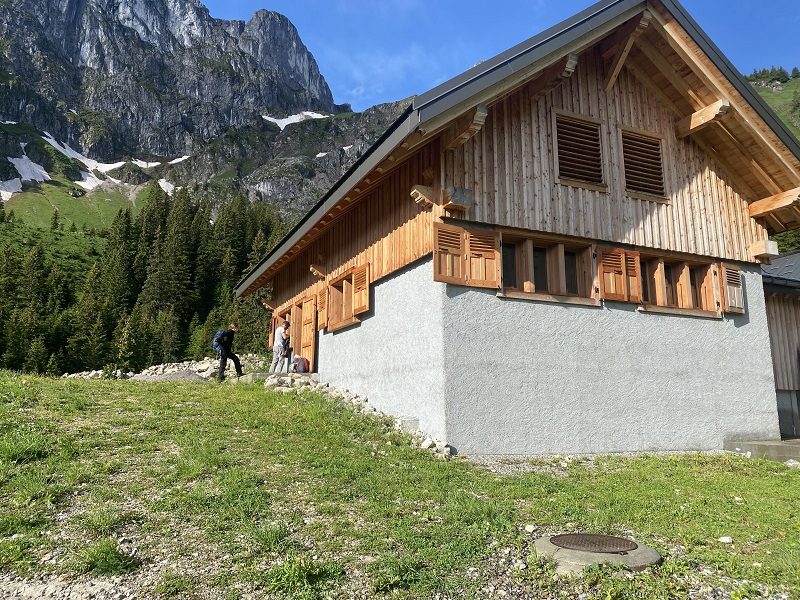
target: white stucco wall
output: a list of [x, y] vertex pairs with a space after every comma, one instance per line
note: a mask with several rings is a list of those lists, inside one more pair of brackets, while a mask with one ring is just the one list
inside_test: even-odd
[[744, 271], [747, 315], [717, 320], [639, 313], [632, 304], [610, 303], [602, 308], [562, 305], [496, 298], [495, 292], [441, 285], [449, 297], [443, 311], [447, 441], [461, 453], [478, 454], [590, 453], [628, 451], [721, 449], [725, 439], [771, 439], [779, 437], [773, 375], [761, 277], [755, 268]]
[[375, 407], [388, 414], [418, 418], [421, 429], [441, 439], [445, 438], [444, 397], [444, 364], [442, 316], [444, 304], [447, 300], [445, 286], [433, 281], [432, 261], [428, 257], [371, 286], [371, 311], [363, 316], [360, 324], [336, 333], [324, 333], [319, 336], [318, 368], [321, 380], [368, 398]]

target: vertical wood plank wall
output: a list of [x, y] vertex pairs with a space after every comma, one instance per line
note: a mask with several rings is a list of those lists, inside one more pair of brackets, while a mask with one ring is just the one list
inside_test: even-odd
[[800, 296], [787, 294], [767, 293], [766, 304], [776, 386], [777, 390], [800, 390]]
[[[441, 182], [445, 185], [472, 189], [475, 202], [464, 218], [483, 222], [742, 261], [753, 261], [748, 250], [751, 243], [768, 237], [765, 229], [748, 215], [747, 203], [708, 154], [693, 141], [676, 139], [673, 113], [625, 68], [609, 95], [603, 91], [603, 67], [598, 52], [592, 49], [581, 56], [575, 74], [561, 86], [537, 99], [531, 84], [491, 106], [487, 122], [479, 133], [456, 151], [443, 153]], [[552, 110], [560, 109], [601, 120], [607, 193], [559, 184], [555, 177]], [[664, 171], [668, 202], [649, 201], [625, 197], [620, 127], [629, 127], [663, 136]]]
[[273, 281], [274, 299], [281, 308], [288, 303], [297, 302], [310, 293], [316, 293], [322, 286], [322, 280], [315, 277], [308, 271], [311, 263], [320, 264], [325, 268], [329, 279], [356, 265], [370, 263], [370, 279], [374, 281], [402, 268], [432, 251], [432, 225], [438, 208], [423, 210], [409, 196], [413, 185], [423, 183], [425, 168], [433, 167], [434, 181], [438, 181], [439, 143], [431, 143], [411, 157], [356, 203], [324, 233], [278, 273]]

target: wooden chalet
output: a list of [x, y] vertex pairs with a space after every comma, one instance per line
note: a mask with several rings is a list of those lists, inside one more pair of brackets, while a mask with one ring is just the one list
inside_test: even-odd
[[768, 235], [800, 226], [800, 145], [676, 0], [606, 0], [421, 95], [263, 261], [236, 286], [239, 297], [271, 284], [274, 322], [286, 318], [292, 323], [293, 345], [327, 380], [364, 394], [385, 411], [407, 416], [462, 451], [489, 454], [719, 448], [729, 438], [775, 438], [778, 430], [765, 308], [758, 264], [778, 254]]

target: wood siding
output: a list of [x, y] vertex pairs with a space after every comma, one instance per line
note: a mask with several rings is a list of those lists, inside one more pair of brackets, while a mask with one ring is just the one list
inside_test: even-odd
[[[562, 85], [538, 99], [531, 84], [492, 105], [483, 129], [458, 149], [442, 153], [442, 185], [471, 189], [475, 201], [464, 217], [468, 220], [733, 260], [754, 261], [748, 250], [752, 242], [767, 238], [766, 230], [748, 215], [747, 202], [716, 162], [695, 141], [676, 139], [674, 113], [624, 68], [610, 94], [603, 91], [604, 72], [598, 51], [591, 50], [582, 55], [575, 73]], [[554, 140], [554, 114], [559, 110], [600, 120], [606, 190], [559, 184], [557, 174]], [[621, 134], [622, 128], [662, 136], [666, 199], [637, 199], [625, 193]]]
[[[300, 252], [291, 263], [278, 272], [273, 282], [274, 300], [279, 309], [301, 300], [309, 294], [317, 294], [323, 285], [323, 280], [314, 276], [309, 270], [312, 263], [321, 265], [327, 273], [326, 280], [330, 280], [352, 267], [370, 263], [369, 277], [371, 281], [378, 280], [402, 268], [432, 251], [432, 224], [441, 211], [438, 207], [423, 209], [410, 198], [410, 191], [413, 185], [423, 183], [426, 177], [438, 179], [438, 143], [432, 143], [421, 150], [366, 192], [316, 239]], [[430, 174], [422, 174], [427, 167]]]
[[800, 296], [787, 294], [767, 293], [766, 303], [776, 389], [781, 390], [800, 390]]

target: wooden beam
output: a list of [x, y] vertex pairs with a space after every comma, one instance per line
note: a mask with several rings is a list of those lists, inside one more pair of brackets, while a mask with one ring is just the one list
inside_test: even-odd
[[720, 100], [682, 119], [676, 125], [676, 136], [681, 139], [698, 132], [716, 122], [730, 110], [731, 106], [729, 100]]
[[800, 187], [753, 202], [749, 206], [749, 213], [752, 218], [756, 218], [763, 217], [777, 210], [800, 205]]
[[657, 48], [644, 38], [640, 38], [637, 42], [637, 47], [657, 69], [670, 83], [674, 87], [684, 96], [694, 109], [702, 108], [705, 104], [695, 91], [690, 87], [689, 83], [678, 74], [675, 69]]
[[446, 149], [450, 150], [454, 150], [462, 145], [482, 129], [488, 115], [488, 109], [485, 104], [480, 104], [469, 111], [464, 115], [457, 119], [453, 127], [453, 137], [450, 142], [446, 144]]
[[325, 269], [321, 265], [315, 264], [311, 264], [309, 269], [312, 274], [316, 277], [320, 279], [325, 279], [326, 275]]
[[416, 184], [412, 188], [410, 194], [411, 198], [419, 205], [423, 208], [431, 208], [435, 203], [435, 192], [433, 187]]
[[717, 124], [725, 136], [743, 156], [752, 169], [753, 173], [765, 187], [768, 191], [774, 194], [781, 192], [781, 188], [767, 172], [763, 168], [753, 156], [749, 150], [736, 138], [723, 122], [717, 120]]
[[606, 93], [610, 92], [614, 85], [635, 41], [645, 32], [649, 25], [652, 16], [649, 10], [645, 10], [639, 15], [628, 21], [618, 32], [614, 38], [612, 46], [618, 49], [609, 68], [604, 87]]
[[682, 118], [685, 112], [680, 110], [676, 105], [651, 78], [646, 69], [635, 61], [629, 60], [626, 65], [629, 72], [646, 87], [668, 108], [679, 118]]
[[[724, 87], [720, 82], [716, 74], [703, 64], [694, 49], [690, 47], [682, 37], [682, 28], [677, 22], [664, 22], [658, 17], [652, 20], [654, 25], [669, 45], [684, 61], [701, 81], [718, 97], [725, 97]], [[745, 109], [752, 113], [750, 105], [745, 101], [745, 105], [740, 105], [735, 98], [731, 98], [731, 104], [734, 109], [733, 113], [742, 124], [746, 125], [758, 144], [775, 158], [786, 171], [795, 183], [800, 183], [800, 171], [787, 159], [785, 154], [765, 136], [760, 127], [747, 116]]]

